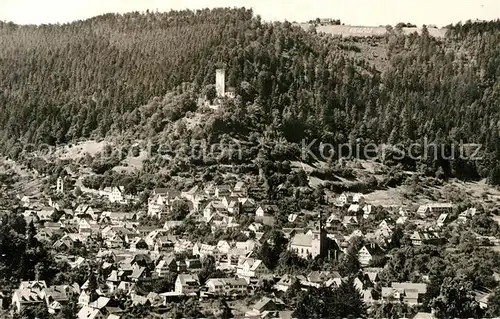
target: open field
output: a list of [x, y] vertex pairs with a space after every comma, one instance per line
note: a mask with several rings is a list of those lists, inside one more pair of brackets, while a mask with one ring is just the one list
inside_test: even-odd
[[140, 152], [139, 156], [135, 157], [129, 155], [126, 159], [123, 160], [120, 166], [117, 166], [113, 168], [114, 171], [121, 172], [129, 172], [129, 173], [137, 170], [141, 170], [143, 167], [143, 161], [148, 158], [148, 152], [144, 150]]
[[411, 191], [407, 185], [402, 185], [395, 188], [390, 188], [383, 190], [378, 190], [364, 195], [367, 201], [375, 205], [387, 206], [400, 205], [423, 204], [438, 200], [447, 201], [455, 196], [473, 201], [482, 202], [488, 205], [496, 205], [500, 204], [500, 190], [489, 185], [483, 180], [476, 182], [464, 182], [456, 180], [452, 180], [443, 186], [438, 186], [427, 188], [425, 194], [433, 196], [427, 196], [423, 194], [419, 194], [419, 196], [410, 198], [406, 197], [405, 194], [411, 194]]
[[98, 153], [103, 151], [105, 145], [110, 143], [109, 142], [103, 141], [87, 140], [89, 141], [80, 142], [76, 144], [68, 145], [61, 148], [56, 149], [53, 155], [57, 158], [63, 159], [76, 159], [81, 158], [87, 153], [92, 156]]
[[[338, 36], [349, 37], [359, 37], [382, 36], [386, 34], [387, 30], [385, 26], [380, 26], [376, 27], [370, 26], [362, 26], [340, 25], [319, 25], [316, 27], [316, 31], [319, 32]], [[445, 37], [447, 29], [445, 28], [428, 28], [429, 34], [432, 36], [440, 38]], [[422, 28], [402, 28], [403, 33], [407, 35], [417, 32], [419, 34], [421, 34]], [[305, 30], [309, 29], [311, 24], [307, 23], [300, 23], [299, 26]]]

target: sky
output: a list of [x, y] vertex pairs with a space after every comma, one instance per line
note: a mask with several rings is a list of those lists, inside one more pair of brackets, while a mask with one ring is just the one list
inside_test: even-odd
[[189, 8], [194, 9], [217, 7], [250, 7], [266, 21], [275, 20], [284, 20], [301, 22], [317, 18], [330, 18], [341, 19], [343, 23], [353, 25], [374, 26], [410, 22], [420, 26], [424, 24], [434, 24], [438, 26], [442, 26], [470, 19], [492, 20], [500, 18], [500, 0], [341, 0], [0, 0], [0, 20], [11, 21], [21, 24], [63, 23], [111, 12], [123, 13], [133, 11], [157, 10], [164, 11]]

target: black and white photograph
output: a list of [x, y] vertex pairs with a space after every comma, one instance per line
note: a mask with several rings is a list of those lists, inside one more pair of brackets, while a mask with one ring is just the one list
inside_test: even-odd
[[417, 319], [500, 318], [500, 0], [0, 0], [0, 319], [179, 319], [183, 318], [288, 319]]

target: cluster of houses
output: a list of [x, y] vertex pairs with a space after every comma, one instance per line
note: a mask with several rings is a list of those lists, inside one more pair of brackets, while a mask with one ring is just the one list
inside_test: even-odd
[[[57, 313], [72, 296], [78, 296], [78, 303], [81, 307], [78, 318], [119, 318], [122, 311], [110, 295], [118, 290], [124, 292], [133, 304], [148, 304], [160, 312], [167, 303], [194, 296], [205, 298], [252, 296], [264, 279], [273, 282], [276, 290], [285, 292], [297, 281], [303, 289], [312, 286], [337, 287], [346, 279], [335, 272], [323, 272], [313, 271], [308, 274], [276, 276], [255, 253], [266, 241], [264, 234], [276, 223], [278, 207], [274, 205], [260, 205], [248, 195], [248, 189], [242, 181], [232, 185], [209, 185], [202, 189], [196, 186], [185, 192], [168, 189], [155, 189], [152, 193], [145, 212], [118, 212], [102, 211], [90, 205], [81, 204], [73, 209], [62, 209], [51, 201], [43, 209], [33, 210], [30, 202], [23, 216], [37, 225], [37, 238], [52, 245], [60, 260], [66, 260], [72, 268], [85, 267], [90, 260], [75, 253], [79, 247], [94, 252], [91, 258], [100, 261], [99, 287], [91, 292], [88, 281], [80, 287], [76, 285], [47, 287], [43, 281], [22, 282], [11, 298], [17, 312], [29, 305], [46, 303], [50, 313]], [[383, 269], [377, 267], [377, 260], [389, 258], [388, 251], [395, 229], [411, 222], [416, 225], [404, 234], [413, 245], [440, 245], [446, 242], [440, 230], [449, 223], [464, 223], [478, 213], [472, 208], [460, 213], [457, 219], [450, 221], [453, 205], [438, 203], [422, 205], [416, 211], [402, 207], [389, 209], [392, 213], [382, 220], [376, 219], [377, 209], [365, 201], [363, 195], [343, 193], [332, 202], [332, 213], [323, 219], [320, 213], [304, 227], [300, 213], [288, 215], [288, 224], [280, 230], [288, 241], [287, 249], [306, 259], [318, 257], [340, 260], [347, 254], [353, 237], [363, 238], [363, 244], [356, 254], [362, 270], [354, 282], [367, 304], [386, 302], [402, 302], [412, 306], [420, 304], [427, 288], [424, 277], [422, 283], [394, 282], [389, 286], [382, 287], [381, 296], [375, 300], [372, 293]], [[174, 235], [173, 229], [182, 225], [184, 221], [168, 220], [178, 201], [188, 206], [190, 215], [198, 222], [210, 225], [214, 229], [236, 229], [246, 235], [244, 241], [220, 240], [215, 243], [192, 241], [183, 235]], [[268, 296], [249, 308], [245, 316], [255, 318], [265, 318], [276, 315], [286, 315], [288, 311], [280, 299]], [[169, 291], [145, 294], [137, 289], [137, 282], [173, 277], [177, 278]], [[222, 277], [200, 281], [200, 273], [208, 261], [213, 262], [216, 269], [224, 273]], [[138, 220], [142, 216], [147, 216], [152, 220], [167, 218], [162, 227], [141, 225]], [[244, 228], [236, 222], [237, 216], [242, 214], [253, 216], [253, 222]], [[120, 202], [121, 190], [110, 192], [115, 202]], [[360, 226], [369, 221], [371, 226], [368, 231], [363, 232]], [[90, 295], [99, 296], [96, 300], [90, 301]]]
[[63, 305], [68, 302], [73, 295], [80, 295], [80, 288], [77, 284], [69, 286], [70, 285], [49, 286], [43, 281], [22, 281], [18, 289], [15, 290], [12, 296], [12, 303], [16, 312], [21, 313], [26, 307], [41, 304], [46, 304], [46, 305], [50, 314], [55, 314], [61, 311]]
[[241, 214], [255, 214], [255, 219], [264, 225], [273, 226], [275, 221], [274, 215], [278, 209], [270, 205], [264, 206], [258, 206], [255, 201], [248, 194], [248, 190], [243, 182], [238, 182], [232, 187], [225, 185], [215, 185], [211, 184], [201, 190], [197, 185], [185, 192], [167, 189], [156, 189], [148, 201], [148, 208], [147, 213], [148, 217], [161, 219], [164, 216], [168, 216], [177, 202], [181, 201], [186, 202], [189, 207], [191, 212], [200, 212], [199, 221], [210, 224], [214, 228], [232, 228], [240, 226], [235, 221], [235, 217]]

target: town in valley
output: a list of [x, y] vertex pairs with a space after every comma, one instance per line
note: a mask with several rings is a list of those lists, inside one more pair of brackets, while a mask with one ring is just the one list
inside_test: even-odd
[[365, 27], [347, 25], [336, 18], [317, 18], [307, 22], [265, 21], [252, 10], [238, 7], [162, 12], [154, 11], [108, 14], [64, 24], [24, 25], [0, 21], [0, 284], [0, 318], [64, 318], [87, 319], [174, 318], [500, 318], [500, 98], [500, 21], [472, 20], [440, 27], [402, 22], [396, 25]]

